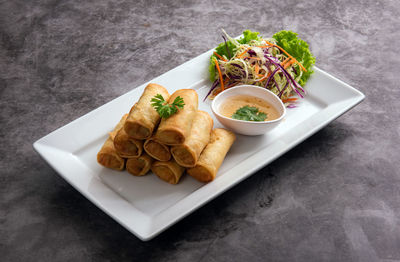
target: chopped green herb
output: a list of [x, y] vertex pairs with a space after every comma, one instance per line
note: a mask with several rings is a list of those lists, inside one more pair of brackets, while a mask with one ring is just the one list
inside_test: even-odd
[[168, 104], [167, 100], [166, 102], [165, 100], [161, 94], [158, 94], [151, 99], [151, 104], [155, 109], [157, 111], [161, 118], [167, 118], [174, 114], [179, 110], [177, 109], [183, 109], [185, 104], [183, 98], [179, 96], [175, 98], [172, 104]]
[[258, 111], [260, 110], [256, 107], [251, 107], [247, 105], [246, 106], [239, 108], [232, 116], [233, 119], [249, 121], [264, 121], [267, 117], [267, 115], [265, 113], [261, 112]]

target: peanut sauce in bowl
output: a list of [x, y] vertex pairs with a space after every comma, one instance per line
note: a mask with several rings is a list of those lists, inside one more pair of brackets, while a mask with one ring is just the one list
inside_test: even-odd
[[[226, 90], [217, 95], [214, 99], [211, 106], [213, 112], [219, 122], [227, 128], [238, 134], [249, 135], [261, 135], [266, 133], [276, 127], [286, 115], [286, 108], [279, 97], [272, 92], [264, 88], [252, 85], [241, 85]], [[266, 114], [264, 121], [254, 121], [240, 120], [232, 118], [233, 114], [241, 108], [246, 106], [258, 108], [258, 112]]]
[[268, 121], [278, 119], [280, 115], [277, 109], [273, 107], [270, 103], [258, 97], [247, 95], [235, 95], [226, 100], [222, 102], [219, 108], [219, 113], [227, 117], [232, 118], [232, 116], [238, 109], [243, 107], [247, 105], [247, 106], [254, 107], [258, 108], [260, 112], [267, 114], [265, 121]]

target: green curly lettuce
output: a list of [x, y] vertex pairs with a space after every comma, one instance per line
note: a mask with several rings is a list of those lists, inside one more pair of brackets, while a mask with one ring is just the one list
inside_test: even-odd
[[315, 58], [309, 50], [309, 46], [306, 42], [301, 39], [297, 37], [297, 33], [290, 31], [283, 30], [273, 35], [273, 38], [277, 41], [277, 45], [282, 48], [292, 56], [299, 62], [300, 62], [307, 71], [302, 73], [302, 75], [298, 83], [302, 86], [305, 84], [313, 72], [312, 67], [315, 62]]
[[253, 40], [260, 40], [259, 33], [260, 32], [253, 32], [249, 30], [245, 30], [243, 33], [243, 37], [238, 40], [239, 43], [242, 44], [246, 44]]

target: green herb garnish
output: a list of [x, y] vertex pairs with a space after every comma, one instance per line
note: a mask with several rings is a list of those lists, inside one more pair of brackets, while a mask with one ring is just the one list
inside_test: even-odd
[[264, 121], [267, 117], [267, 115], [265, 113], [261, 112], [258, 111], [260, 110], [256, 107], [251, 107], [247, 105], [246, 106], [239, 108], [232, 116], [233, 119], [249, 121]]
[[167, 100], [166, 102], [165, 100], [161, 94], [158, 94], [151, 99], [151, 104], [155, 109], [157, 111], [161, 118], [167, 118], [174, 114], [179, 110], [177, 109], [183, 109], [183, 108], [185, 104], [183, 98], [179, 96], [175, 98], [172, 104], [168, 104]]

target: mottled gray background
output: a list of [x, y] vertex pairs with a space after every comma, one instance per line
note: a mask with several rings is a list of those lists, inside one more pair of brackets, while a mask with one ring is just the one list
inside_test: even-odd
[[[71, 1], [20, 1], [0, 1], [0, 247], [1, 261], [289, 261], [400, 261], [400, 202], [399, 125], [400, 3], [396, 1], [325, 0], [321, 1], [218, 1], [125, 1], [121, 0]], [[32, 143], [43, 136], [151, 79], [210, 49], [220, 42], [220, 28], [224, 28], [234, 37], [247, 27], [268, 36], [282, 29], [294, 30], [309, 43], [317, 59], [317, 66], [362, 91], [367, 97], [362, 103], [280, 158], [172, 227], [152, 241], [142, 242], [96, 207], [59, 176], [32, 148]]]

